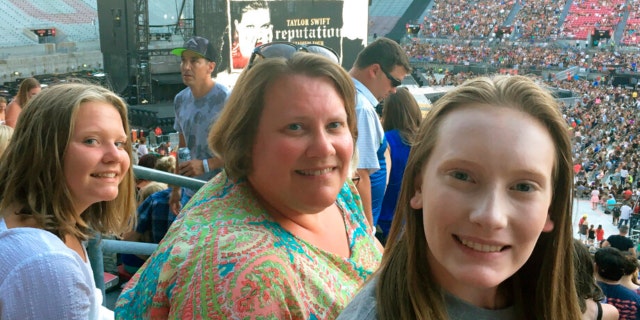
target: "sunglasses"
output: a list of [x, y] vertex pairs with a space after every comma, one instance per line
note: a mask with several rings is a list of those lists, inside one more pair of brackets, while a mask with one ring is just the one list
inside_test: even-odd
[[399, 80], [391, 75], [391, 74], [386, 71], [381, 67], [381, 69], [385, 75], [391, 82], [392, 87], [397, 87], [401, 85], [402, 84], [401, 80]]
[[280, 57], [289, 59], [297, 52], [307, 52], [321, 55], [328, 58], [334, 62], [339, 64], [339, 58], [337, 53], [332, 49], [325, 46], [314, 44], [309, 44], [301, 45], [288, 42], [273, 42], [258, 46], [254, 49], [246, 69], [250, 69], [257, 61], [264, 59]]

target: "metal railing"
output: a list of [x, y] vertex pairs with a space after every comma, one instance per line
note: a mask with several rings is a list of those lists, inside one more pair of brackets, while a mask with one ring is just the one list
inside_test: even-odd
[[[98, 233], [96, 236], [88, 241], [87, 250], [88, 258], [92, 266], [94, 279], [97, 287], [102, 291], [103, 299], [103, 306], [106, 306], [106, 300], [104, 278], [104, 266], [103, 255], [106, 253], [116, 253], [146, 255], [150, 255], [154, 252], [158, 245], [153, 243], [148, 243], [127, 241], [102, 239]], [[136, 165], [133, 168], [136, 178], [161, 182], [176, 186], [185, 187], [196, 190], [204, 185], [205, 181], [173, 174]]]

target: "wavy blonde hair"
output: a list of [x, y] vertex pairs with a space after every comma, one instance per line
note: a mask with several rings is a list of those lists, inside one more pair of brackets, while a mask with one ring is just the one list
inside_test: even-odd
[[447, 115], [462, 106], [489, 105], [499, 108], [511, 108], [528, 114], [544, 125], [555, 143], [556, 159], [553, 169], [553, 198], [548, 212], [555, 226], [550, 233], [542, 233], [528, 261], [508, 280], [504, 282], [501, 290], [507, 290], [514, 300], [519, 319], [580, 319], [580, 313], [574, 281], [572, 225], [571, 221], [573, 181], [571, 147], [568, 130], [554, 98], [531, 80], [522, 76], [488, 78], [483, 77], [470, 80], [449, 92], [437, 101], [422, 123], [411, 150], [406, 169], [395, 215], [379, 272], [379, 279], [376, 290], [377, 309], [380, 319], [448, 319], [443, 293], [433, 276], [427, 259], [428, 245], [425, 237], [421, 210], [411, 209], [410, 200], [420, 184], [421, 173], [427, 163], [439, 137], [440, 125]]
[[40, 84], [38, 80], [34, 78], [25, 78], [21, 83], [19, 87], [18, 92], [16, 96], [17, 102], [23, 109], [30, 100], [29, 97], [29, 91], [34, 88], [39, 87], [40, 87]]
[[[129, 133], [129, 128], [126, 105], [122, 99], [112, 92], [100, 86], [78, 83], [67, 83], [49, 87], [32, 99], [22, 111], [21, 120], [16, 127], [10, 144], [0, 162], [0, 208], [4, 209], [15, 204], [21, 205], [20, 213], [34, 218], [40, 227], [55, 234], [62, 239], [69, 234], [83, 240], [88, 238], [93, 230], [107, 234], [119, 234], [127, 229], [133, 222], [136, 208], [134, 175], [130, 165], [119, 187], [118, 195], [114, 200], [95, 203], [80, 214], [76, 213], [70, 191], [65, 182], [63, 158], [75, 126], [78, 110], [83, 103], [95, 101], [103, 102], [113, 106], [120, 115], [125, 132]], [[130, 138], [126, 141], [125, 150], [131, 156], [132, 146]]]

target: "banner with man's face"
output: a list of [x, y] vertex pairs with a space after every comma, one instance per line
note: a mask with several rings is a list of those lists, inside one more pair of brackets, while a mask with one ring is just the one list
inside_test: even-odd
[[263, 1], [229, 0], [229, 43], [227, 55], [229, 59], [231, 69], [240, 71], [246, 66], [255, 47], [274, 41], [282, 41], [300, 44], [319, 44], [332, 48], [340, 55], [342, 64], [347, 69], [351, 68], [357, 54], [363, 49], [366, 44], [368, 20], [368, 0], [277, 0]]

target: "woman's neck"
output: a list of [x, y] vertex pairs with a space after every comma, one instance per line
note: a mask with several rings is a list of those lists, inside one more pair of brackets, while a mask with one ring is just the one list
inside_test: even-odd
[[13, 228], [25, 227], [36, 228], [40, 228], [36, 220], [32, 217], [22, 214], [18, 214], [22, 210], [22, 206], [13, 204], [8, 207], [1, 210], [0, 214], [4, 219], [6, 225], [8, 229]]
[[634, 283], [633, 284], [632, 277], [634, 275], [624, 275], [619, 283], [632, 290], [636, 291], [640, 286], [639, 286]]
[[258, 195], [254, 190], [254, 194], [273, 220], [281, 226], [281, 227], [295, 236], [313, 245], [318, 248], [342, 257], [347, 259], [351, 255], [345, 223], [342, 213], [338, 206], [335, 202], [328, 207], [317, 213], [305, 213], [280, 210]]

